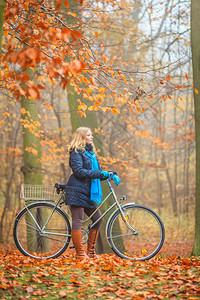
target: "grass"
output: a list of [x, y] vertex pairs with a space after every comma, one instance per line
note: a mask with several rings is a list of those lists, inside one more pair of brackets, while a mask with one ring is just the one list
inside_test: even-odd
[[0, 295], [1, 299], [40, 299], [44, 298], [51, 299], [85, 299], [89, 298], [100, 299], [199, 299], [200, 295], [200, 283], [199, 279], [200, 265], [200, 258], [187, 258], [175, 256], [162, 257], [158, 256], [148, 261], [143, 262], [124, 260], [112, 254], [107, 254], [99, 256], [98, 258], [87, 261], [78, 261], [71, 255], [66, 254], [54, 260], [35, 260], [21, 255], [17, 252], [3, 252], [1, 256], [0, 276], [1, 280], [1, 288]]

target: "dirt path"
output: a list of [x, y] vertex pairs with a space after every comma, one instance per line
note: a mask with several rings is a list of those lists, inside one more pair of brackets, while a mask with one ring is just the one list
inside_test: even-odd
[[191, 254], [193, 246], [193, 241], [178, 241], [174, 242], [166, 241], [165, 242], [160, 252], [160, 254], [171, 255], [175, 255], [185, 257], [189, 257]]
[[[191, 254], [193, 246], [193, 241], [178, 241], [174, 242], [170, 241], [165, 241], [165, 242], [159, 254], [169, 255], [173, 255], [185, 257], [189, 257]], [[0, 244], [0, 250], [1, 252], [6, 251], [18, 251], [15, 245], [8, 245]], [[67, 252], [72, 253], [75, 251], [67, 249]]]

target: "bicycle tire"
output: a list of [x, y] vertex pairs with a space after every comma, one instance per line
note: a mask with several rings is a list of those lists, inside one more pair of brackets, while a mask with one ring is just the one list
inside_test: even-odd
[[[38, 259], [42, 259], [53, 258], [59, 257], [67, 248], [69, 244], [71, 236], [71, 225], [67, 215], [61, 208], [53, 206], [54, 204], [43, 202], [30, 204], [27, 208], [22, 209], [16, 217], [13, 230], [13, 235], [16, 246], [23, 255]], [[52, 212], [53, 213], [49, 221], [46, 229], [46, 233], [42, 233], [41, 229]], [[37, 222], [37, 224], [31, 216], [31, 213], [34, 217]]]
[[156, 255], [160, 250], [164, 242], [165, 236], [165, 231], [163, 223], [158, 215], [151, 209], [141, 205], [129, 204], [125, 204], [122, 208], [125, 215], [125, 218], [133, 229], [137, 231], [137, 235], [134, 235], [130, 229], [127, 226], [123, 220], [120, 210], [115, 211], [108, 222], [107, 231], [107, 235], [108, 241], [110, 245], [113, 250], [119, 257], [127, 259], [144, 261], [149, 259]]

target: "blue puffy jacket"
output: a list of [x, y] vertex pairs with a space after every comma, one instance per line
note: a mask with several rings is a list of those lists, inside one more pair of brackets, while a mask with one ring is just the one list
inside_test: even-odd
[[[70, 154], [69, 163], [73, 173], [70, 177], [67, 184], [65, 192], [66, 192], [66, 205], [73, 205], [81, 207], [96, 207], [96, 203], [90, 200], [90, 195], [91, 179], [97, 178], [102, 179], [101, 170], [99, 166], [99, 170], [91, 170], [91, 159], [83, 152], [78, 150], [77, 152], [73, 150]], [[86, 145], [86, 151], [90, 152], [93, 150], [91, 145]]]

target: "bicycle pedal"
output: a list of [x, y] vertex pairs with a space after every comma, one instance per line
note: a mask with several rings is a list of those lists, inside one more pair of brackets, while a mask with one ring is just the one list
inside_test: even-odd
[[120, 196], [119, 199], [122, 200], [126, 200], [126, 196]]

